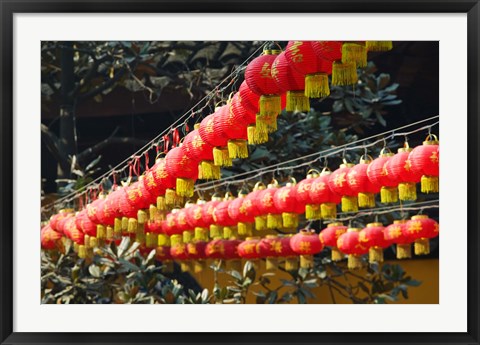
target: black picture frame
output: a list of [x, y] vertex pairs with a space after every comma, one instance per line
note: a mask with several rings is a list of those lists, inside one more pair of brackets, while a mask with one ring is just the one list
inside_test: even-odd
[[[0, 285], [0, 344], [104, 344], [111, 343], [134, 344], [188, 344], [211, 343], [262, 344], [284, 343], [299, 344], [330, 343], [335, 344], [369, 344], [373, 343], [420, 344], [479, 344], [479, 249], [479, 224], [478, 199], [480, 194], [479, 183], [479, 142], [478, 137], [480, 133], [478, 100], [479, 90], [479, 22], [480, 6], [478, 0], [403, 1], [301, 0], [258, 0], [254, 1], [242, 0], [225, 1], [213, 0], [188, 1], [178, 0], [123, 1], [95, 0], [72, 1], [40, 0], [36, 1], [0, 0], [1, 18], [1, 32], [0, 53], [1, 65], [0, 102], [1, 106], [0, 127]], [[220, 332], [200, 333], [13, 333], [13, 230], [14, 226], [13, 215], [13, 129], [13, 19], [14, 13], [96, 13], [150, 13], [154, 12], [165, 13], [224, 13], [228, 12], [249, 13], [272, 13], [272, 11], [291, 13], [315, 12], [328, 13], [468, 13], [468, 154], [470, 158], [467, 163], [468, 175], [468, 309], [466, 333], [247, 333], [224, 333]]]

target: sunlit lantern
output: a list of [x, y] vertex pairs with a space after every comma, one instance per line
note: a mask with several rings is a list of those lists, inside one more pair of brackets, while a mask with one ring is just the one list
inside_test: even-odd
[[337, 248], [337, 244], [338, 238], [342, 235], [347, 232], [347, 227], [342, 224], [344, 223], [337, 222], [327, 224], [327, 228], [323, 229], [319, 234], [319, 238], [323, 245], [331, 248], [331, 257], [332, 261], [341, 261], [344, 257], [343, 253]]
[[383, 250], [391, 245], [390, 241], [386, 240], [384, 233], [385, 228], [383, 227], [382, 223], [375, 222], [373, 223], [369, 223], [365, 228], [360, 231], [359, 236], [359, 241], [363, 244], [369, 248], [369, 263], [379, 262], [383, 262]]
[[346, 233], [340, 236], [337, 241], [337, 246], [340, 251], [348, 255], [348, 260], [347, 267], [350, 269], [358, 269], [363, 267], [362, 256], [369, 252], [369, 248], [362, 243], [359, 239], [359, 232], [362, 230], [359, 228], [348, 228]]
[[194, 184], [198, 177], [198, 160], [192, 160], [186, 155], [184, 146], [178, 146], [169, 151], [165, 157], [166, 163], [166, 168], [168, 173], [176, 178], [176, 192], [178, 196], [189, 197], [193, 196], [194, 188]]
[[381, 187], [378, 186], [372, 183], [368, 177], [367, 172], [368, 167], [373, 159], [369, 156], [363, 156], [360, 160], [360, 162], [351, 168], [347, 174], [347, 182], [351, 190], [355, 193], [357, 193], [358, 201], [358, 206], [361, 208], [371, 208], [375, 207], [375, 194], [380, 192]]
[[248, 199], [247, 201], [246, 198], [247, 194], [240, 192], [237, 198], [230, 203], [228, 207], [228, 211], [230, 218], [234, 220], [237, 223], [238, 235], [243, 237], [248, 236], [252, 236], [252, 233], [254, 225], [254, 217], [251, 211], [253, 207], [252, 200]]
[[261, 257], [266, 257], [266, 270], [274, 270], [278, 269], [278, 258], [282, 253], [282, 243], [280, 238], [276, 235], [267, 235], [261, 239], [259, 245], [258, 244]]
[[228, 139], [225, 133], [220, 130], [219, 120], [220, 122], [220, 112], [228, 110], [228, 106], [224, 106], [216, 109], [215, 113], [207, 116], [201, 122], [198, 130], [202, 140], [211, 146], [214, 147], [213, 151], [214, 165], [219, 166], [231, 166], [232, 162], [228, 154], [228, 150], [227, 145]]
[[391, 152], [386, 152], [385, 149], [382, 149], [380, 156], [371, 162], [368, 166], [367, 171], [367, 175], [369, 179], [375, 187], [380, 188], [381, 203], [394, 203], [398, 202], [398, 195], [397, 182], [389, 176], [387, 169], [385, 168], [385, 164], [395, 155]]
[[278, 189], [278, 182], [274, 179], [272, 183], [268, 184], [266, 189], [259, 193], [256, 197], [256, 204], [261, 214], [267, 215], [267, 229], [281, 229], [283, 225], [281, 212], [275, 207], [274, 196]]
[[290, 240], [290, 246], [294, 252], [300, 255], [300, 267], [304, 268], [308, 268], [313, 267], [314, 263], [313, 255], [319, 253], [323, 249], [323, 245], [320, 240], [318, 235], [313, 230], [305, 229], [301, 229], [300, 232], [293, 236]]
[[228, 139], [227, 144], [228, 155], [230, 159], [243, 158], [248, 158], [247, 131], [247, 127], [249, 123], [248, 119], [244, 119], [243, 117], [237, 116], [239, 114], [233, 112], [232, 105], [233, 101], [237, 101], [235, 97], [238, 97], [238, 93], [236, 93], [233, 100], [226, 106], [228, 109], [220, 113], [220, 118], [219, 123], [222, 127], [222, 130]]
[[206, 143], [201, 137], [199, 133], [199, 130], [195, 129], [186, 136], [183, 142], [183, 145], [185, 149], [185, 153], [189, 159], [195, 161], [199, 160], [199, 178], [206, 179], [220, 179], [220, 167], [214, 164], [213, 150], [213, 146]]
[[351, 169], [355, 165], [351, 163], [348, 163], [344, 160], [343, 164], [329, 176], [328, 185], [333, 192], [341, 196], [341, 203], [343, 212], [358, 212], [358, 200], [357, 193], [352, 190], [347, 180], [347, 175]]
[[407, 220], [394, 220], [393, 224], [386, 227], [384, 233], [386, 240], [396, 244], [396, 255], [397, 259], [407, 259], [411, 258], [411, 244], [413, 241], [408, 235], [406, 226]]
[[337, 206], [341, 201], [342, 199], [340, 195], [336, 193], [330, 188], [329, 181], [331, 173], [328, 169], [323, 169], [323, 170], [318, 177], [314, 179], [310, 189], [310, 197], [312, 202], [320, 211], [321, 218], [326, 219], [332, 219], [336, 218], [337, 212]]
[[414, 251], [416, 255], [426, 255], [430, 253], [430, 243], [429, 239], [433, 238], [438, 236], [439, 232], [439, 224], [434, 220], [430, 218], [426, 215], [417, 215], [412, 217], [405, 225], [406, 229], [406, 233], [411, 240], [412, 238], [415, 242], [414, 247]]
[[236, 116], [242, 117], [246, 120], [248, 120], [247, 135], [249, 144], [254, 145], [260, 144], [268, 142], [268, 132], [266, 128], [263, 130], [258, 130], [256, 126], [256, 119], [259, 108], [259, 102], [260, 96], [250, 90], [245, 80], [243, 81], [239, 89], [237, 98], [232, 100], [232, 110]]
[[275, 208], [280, 212], [281, 211], [283, 228], [290, 229], [297, 229], [299, 220], [299, 215], [297, 212], [298, 208], [297, 199], [297, 195], [296, 182], [294, 178], [291, 178], [291, 182], [288, 182], [285, 186], [278, 189], [275, 193], [273, 199]]
[[424, 193], [439, 193], [439, 142], [436, 136], [432, 135], [429, 135], [422, 145], [414, 148], [410, 154], [408, 159], [411, 163], [411, 167], [414, 172], [422, 175], [421, 180], [421, 191]]
[[314, 179], [318, 177], [320, 173], [316, 169], [312, 169], [307, 172], [306, 178], [302, 180], [296, 185], [297, 189], [297, 193], [296, 194], [297, 198], [297, 202], [305, 206], [305, 216], [308, 220], [321, 218], [321, 212], [320, 205], [314, 203], [311, 198], [310, 192], [311, 186], [314, 181]]
[[331, 63], [332, 73], [332, 77], [331, 81], [332, 85], [337, 86], [351, 85], [356, 84], [358, 80], [357, 71], [357, 67], [355, 62], [342, 62], [342, 50], [343, 42], [339, 41], [312, 41], [311, 44], [312, 48], [317, 56]]

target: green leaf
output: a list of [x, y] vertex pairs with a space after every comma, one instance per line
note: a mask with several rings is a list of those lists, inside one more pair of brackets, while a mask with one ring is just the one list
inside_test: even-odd
[[419, 286], [423, 283], [422, 282], [417, 280], [411, 279], [409, 280], [403, 281], [403, 283], [409, 286], [415, 286], [413, 287]]
[[93, 264], [91, 264], [88, 269], [90, 273], [93, 277], [99, 278], [101, 275], [101, 271], [99, 267]]
[[119, 261], [122, 265], [126, 267], [129, 271], [139, 272], [140, 270], [140, 268], [134, 264], [122, 258], [120, 258]]
[[87, 170], [87, 172], [94, 167], [99, 163], [102, 157], [102, 155], [99, 155], [96, 159], [89, 163], [85, 169], [86, 172]]
[[270, 304], [274, 304], [276, 302], [278, 295], [276, 291], [272, 291], [269, 295], [267, 299], [267, 303]]
[[242, 275], [237, 271], [233, 270], [231, 271], [229, 271], [228, 274], [235, 278], [235, 279], [240, 280], [242, 279]]

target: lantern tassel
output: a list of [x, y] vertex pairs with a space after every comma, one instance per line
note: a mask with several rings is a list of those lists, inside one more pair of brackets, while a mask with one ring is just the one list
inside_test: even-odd
[[176, 180], [176, 191], [177, 195], [184, 197], [192, 197], [194, 193], [194, 188], [195, 180], [187, 178], [183, 178], [177, 177]]
[[288, 112], [308, 112], [310, 109], [310, 105], [309, 98], [305, 95], [305, 91], [287, 91], [286, 110]]
[[322, 216], [321, 209], [320, 205], [312, 204], [307, 204], [305, 208], [305, 215], [306, 219], [310, 220], [321, 219]]
[[268, 131], [258, 131], [256, 127], [256, 125], [249, 125], [247, 128], [247, 132], [248, 144], [252, 145], [256, 145], [268, 142]]
[[321, 206], [321, 215], [323, 219], [335, 219], [337, 215], [337, 211], [336, 204], [334, 203], [322, 203]]
[[85, 245], [79, 245], [78, 248], [78, 254], [79, 258], [85, 259], [87, 256], [87, 251], [85, 247]]
[[112, 241], [114, 238], [114, 232], [113, 227], [109, 226], [107, 226], [106, 229], [106, 238], [108, 241]]
[[322, 98], [330, 96], [330, 91], [328, 77], [327, 73], [316, 73], [314, 74], [307, 74], [305, 77], [305, 96], [311, 98]]
[[96, 237], [100, 239], [105, 239], [106, 237], [106, 229], [104, 225], [98, 224], [97, 227]]
[[370, 248], [369, 249], [369, 262], [372, 263], [379, 262], [383, 262], [384, 260], [383, 249], [379, 247], [372, 247]]
[[266, 229], [267, 227], [267, 217], [265, 216], [258, 216], [256, 217], [255, 218], [255, 229], [258, 231], [262, 231]]
[[367, 51], [365, 45], [361, 44], [353, 43], [344, 43], [342, 47], [342, 63], [355, 63], [358, 68], [363, 68], [367, 66]]
[[206, 267], [206, 263], [204, 261], [200, 261], [196, 260], [193, 263], [193, 267], [194, 273], [201, 273], [205, 268]]
[[257, 130], [259, 137], [260, 135], [264, 136], [266, 134], [275, 132], [277, 129], [277, 114], [271, 115], [265, 115], [257, 114], [256, 117], [256, 132]]
[[199, 227], [195, 227], [194, 232], [194, 239], [200, 241], [208, 241], [207, 230], [206, 228]]
[[348, 255], [348, 261], [347, 265], [348, 269], [352, 270], [359, 269], [363, 267], [363, 263], [361, 257], [356, 256], [352, 254]]
[[259, 100], [259, 107], [260, 115], [275, 115], [275, 116], [281, 113], [281, 97], [278, 95], [262, 95]]
[[202, 179], [212, 180], [216, 180], [220, 179], [221, 175], [220, 170], [220, 166], [215, 165], [213, 161], [202, 161], [200, 165], [200, 172], [201, 170]]
[[366, 41], [366, 47], [367, 51], [372, 51], [379, 52], [388, 51], [392, 49], [393, 49], [393, 42], [391, 41]]
[[417, 239], [414, 244], [414, 249], [415, 255], [428, 255], [430, 252], [430, 246], [429, 239], [427, 238], [420, 238], [422, 239]]
[[149, 219], [153, 220], [157, 218], [157, 216], [158, 210], [156, 206], [152, 204], [152, 205], [149, 206]]
[[165, 205], [170, 207], [175, 205], [177, 202], [179, 197], [174, 189], [168, 188], [167, 187], [165, 194]]
[[270, 229], [277, 229], [282, 228], [282, 215], [280, 214], [268, 214], [267, 217], [267, 228]]
[[312, 268], [314, 265], [314, 259], [313, 255], [300, 255], [300, 267], [303, 268]]
[[125, 217], [122, 217], [122, 221], [121, 225], [122, 231], [123, 234], [127, 234], [128, 232], [128, 228], [129, 218]]
[[180, 264], [181, 270], [183, 272], [189, 272], [191, 270], [190, 267], [190, 263], [188, 262], [183, 262], [183, 260]]
[[228, 239], [237, 238], [238, 236], [238, 232], [237, 228], [233, 227], [224, 227], [223, 230], [223, 237], [224, 239]]
[[416, 188], [416, 184], [414, 183], [400, 183], [398, 186], [399, 198], [400, 200], [405, 201], [415, 201], [417, 198]]
[[209, 228], [209, 236], [212, 240], [213, 239], [217, 237], [220, 237], [221, 235], [222, 228], [219, 226], [215, 224], [211, 224]]
[[439, 191], [439, 177], [437, 176], [427, 176], [423, 175], [421, 179], [421, 189], [422, 193], [438, 193]]
[[253, 224], [251, 223], [239, 222], [237, 227], [238, 229], [238, 235], [241, 236], [247, 237], [252, 236]]
[[382, 187], [380, 192], [381, 200], [382, 203], [394, 203], [398, 202], [398, 189], [394, 187], [384, 187], [386, 186]]
[[411, 257], [411, 245], [409, 244], [397, 244], [396, 249], [397, 247], [396, 254], [397, 259], [410, 259]]
[[232, 160], [229, 155], [229, 152], [227, 147], [216, 147], [213, 149], [214, 163], [216, 166], [225, 167], [229, 167], [233, 165]]
[[266, 260], [266, 270], [275, 271], [278, 269], [278, 259], [273, 257], [267, 257]]
[[167, 210], [166, 199], [165, 201], [165, 196], [158, 196], [157, 199], [157, 209], [161, 211], [163, 211]]
[[298, 270], [298, 257], [287, 257], [285, 261], [285, 270], [290, 271], [294, 271]]
[[358, 210], [358, 198], [355, 196], [342, 196], [341, 203], [342, 208], [342, 212], [357, 212]]
[[344, 254], [336, 247], [332, 247], [331, 250], [331, 257], [332, 261], [339, 261], [345, 258]]
[[298, 214], [294, 213], [284, 212], [282, 213], [282, 217], [283, 227], [285, 228], [289, 228], [289, 229], [298, 227], [299, 221]]
[[375, 207], [375, 195], [372, 193], [358, 193], [358, 206], [362, 208], [371, 208]]
[[237, 139], [233, 140], [229, 140], [227, 146], [228, 144], [228, 154], [231, 159], [244, 158], [248, 158], [248, 154], [249, 156], [247, 141], [242, 139]]
[[148, 215], [146, 211], [144, 210], [138, 210], [137, 215], [137, 219], [139, 224], [143, 224], [147, 222], [148, 218]]
[[334, 61], [332, 68], [332, 85], [337, 86], [353, 85], [357, 83], [358, 79], [356, 67], [355, 63], [345, 63]]

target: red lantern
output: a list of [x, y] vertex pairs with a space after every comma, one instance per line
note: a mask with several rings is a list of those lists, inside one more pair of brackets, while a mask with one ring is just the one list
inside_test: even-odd
[[339, 169], [335, 170], [332, 174], [329, 175], [328, 184], [331, 190], [335, 193], [341, 196], [342, 212], [358, 212], [358, 200], [357, 193], [351, 189], [348, 183], [347, 179], [347, 175], [354, 164], [348, 163], [344, 160], [344, 163], [340, 165]]
[[410, 161], [412, 170], [415, 174], [421, 174], [421, 191], [424, 193], [439, 193], [439, 142], [436, 136], [430, 134], [424, 142], [422, 146], [415, 147], [410, 154], [408, 160]]
[[41, 245], [42, 249], [49, 250], [57, 249], [61, 248], [61, 240], [62, 236], [61, 233], [55, 231], [49, 226], [51, 225], [47, 225], [41, 229]]
[[76, 224], [77, 228], [81, 230], [84, 233], [90, 236], [96, 236], [96, 230], [97, 232], [96, 224], [91, 221], [88, 217], [87, 212], [86, 210], [83, 210], [77, 214], [76, 219]]
[[376, 223], [369, 223], [366, 228], [362, 229], [359, 234], [359, 241], [363, 244], [369, 248], [369, 263], [379, 262], [383, 262], [383, 249], [389, 247], [392, 243], [385, 239], [384, 231], [385, 229], [381, 223], [374, 222]]
[[283, 225], [281, 212], [275, 207], [274, 200], [274, 196], [278, 189], [278, 183], [275, 179], [271, 184], [268, 184], [267, 188], [261, 192], [256, 196], [256, 205], [259, 210], [260, 214], [267, 215], [267, 229], [280, 229]]
[[182, 271], [184, 272], [189, 270], [189, 266], [187, 262], [184, 262], [189, 259], [186, 244], [182, 242], [181, 237], [182, 239], [181, 235], [172, 235], [171, 237], [171, 241], [170, 254], [173, 260], [180, 261], [180, 266]]
[[198, 240], [202, 239], [202, 240], [206, 239], [205, 235], [210, 224], [205, 222], [203, 216], [204, 211], [204, 207], [206, 203], [205, 200], [198, 199], [196, 204], [193, 205], [186, 210], [187, 222], [190, 228], [195, 230], [195, 238]]
[[52, 216], [50, 218], [49, 224], [52, 229], [58, 232], [63, 233], [63, 229], [60, 229], [59, 223], [66, 218], [73, 216], [73, 209], [63, 209], [59, 211], [59, 213]]
[[228, 207], [228, 213], [230, 217], [233, 221], [237, 223], [238, 233], [239, 236], [252, 236], [252, 232], [254, 223], [254, 216], [247, 212], [253, 206], [251, 200], [245, 200], [246, 194], [239, 193], [238, 197], [231, 202]]
[[185, 148], [181, 146], [174, 148], [168, 152], [165, 158], [167, 172], [172, 176], [176, 177], [176, 191], [177, 195], [185, 197], [193, 197], [194, 184], [198, 177], [198, 160], [191, 160], [185, 153]]
[[342, 62], [342, 50], [343, 42], [339, 41], [312, 41], [311, 44], [316, 55], [322, 59], [329, 61], [332, 65], [332, 79], [331, 81], [332, 85], [352, 85], [357, 83], [358, 79], [356, 65], [354, 62]]
[[213, 259], [221, 259], [222, 257], [222, 252], [224, 252], [224, 248], [223, 241], [221, 238], [216, 238], [207, 243], [206, 247], [205, 248], [205, 253], [208, 258]]
[[[227, 145], [228, 153], [230, 159], [243, 158], [248, 158], [247, 131], [247, 127], [249, 123], [248, 119], [238, 116], [238, 112], [233, 112], [232, 106], [233, 100], [232, 102], [226, 105], [227, 110], [220, 113], [219, 125], [223, 128], [221, 129], [228, 139]], [[237, 102], [236, 98], [238, 94], [237, 92], [234, 97], [234, 101]]]
[[[259, 105], [259, 116], [271, 116], [276, 117], [282, 110], [281, 106], [280, 91], [271, 73], [271, 68], [276, 57], [281, 51], [265, 49], [262, 55], [256, 58], [249, 63], [245, 71], [245, 79], [248, 86], [253, 92], [260, 96]], [[257, 118], [257, 126], [258, 122], [259, 118]]]
[[341, 196], [332, 191], [329, 185], [329, 181], [331, 173], [328, 169], [324, 169], [320, 174], [320, 176], [314, 179], [311, 185], [309, 193], [312, 204], [320, 211], [321, 218], [326, 219], [335, 219], [337, 214], [337, 204], [341, 202]]
[[[176, 183], [175, 177], [169, 174], [166, 168], [166, 160], [163, 158], [158, 158], [155, 163], [151, 168], [152, 175], [154, 182], [158, 187], [159, 191], [158, 192], [159, 197], [157, 199], [157, 208], [160, 210], [166, 210], [166, 205], [174, 205], [178, 199], [174, 190]], [[147, 173], [147, 185], [150, 180]], [[162, 197], [163, 193], [166, 197]], [[168, 193], [166, 192], [171, 191]]]
[[410, 201], [415, 201], [417, 198], [416, 187], [416, 183], [420, 182], [421, 174], [412, 170], [411, 164], [408, 158], [411, 150], [406, 143], [406, 147], [399, 149], [397, 153], [386, 162], [385, 167], [388, 176], [398, 184], [399, 199], [403, 201], [407, 200]]
[[323, 229], [319, 234], [319, 238], [323, 245], [331, 247], [331, 257], [332, 261], [337, 261], [342, 260], [344, 256], [337, 247], [338, 238], [342, 235], [347, 232], [347, 227], [342, 224], [343, 223], [336, 222], [328, 224], [327, 228]]
[[344, 253], [348, 255], [348, 263], [347, 265], [349, 269], [357, 269], [363, 266], [361, 257], [365, 254], [369, 252], [369, 248], [362, 243], [359, 239], [359, 232], [362, 230], [359, 228], [348, 228], [346, 233], [340, 236], [337, 241], [337, 248]]
[[433, 238], [438, 236], [439, 232], [439, 224], [434, 220], [430, 218], [426, 215], [417, 215], [412, 217], [405, 225], [406, 229], [406, 233], [410, 239], [415, 241], [414, 248], [416, 255], [426, 255], [430, 253], [430, 246], [429, 239]]
[[210, 238], [222, 237], [221, 236], [222, 227], [216, 224], [213, 216], [216, 207], [223, 199], [214, 194], [211, 200], [204, 205], [203, 210], [202, 218], [205, 224], [208, 225], [210, 233]]
[[247, 81], [243, 81], [239, 88], [237, 100], [232, 100], [232, 110], [237, 116], [241, 117], [248, 122], [247, 133], [249, 144], [260, 144], [268, 142], [268, 130], [257, 130], [256, 123], [256, 119], [259, 108], [259, 102], [260, 96], [251, 91], [246, 82]]
[[179, 228], [179, 224], [177, 220], [177, 217], [178, 209], [174, 209], [171, 213], [167, 214], [166, 219], [166, 220], [162, 222], [162, 233], [171, 236], [175, 234], [181, 234], [183, 233], [183, 229]]
[[278, 269], [278, 258], [282, 253], [282, 243], [280, 238], [275, 235], [266, 235], [265, 238], [261, 239], [258, 245], [258, 248], [260, 252], [260, 256], [266, 258], [266, 270], [274, 270]]
[[380, 187], [372, 183], [368, 177], [367, 172], [368, 167], [372, 160], [370, 156], [365, 157], [367, 158], [362, 157], [359, 164], [357, 164], [351, 168], [347, 174], [347, 182], [352, 192], [357, 193], [358, 199], [358, 206], [363, 208], [367, 207], [371, 208], [375, 207], [375, 194], [380, 192]]
[[286, 92], [287, 98], [286, 107], [286, 111], [291, 112], [308, 112], [310, 109], [310, 105], [309, 98], [305, 94], [305, 79], [304, 74], [299, 73], [289, 62], [286, 56], [286, 52], [281, 52], [276, 58], [271, 69], [271, 73], [282, 93]]
[[214, 164], [213, 151], [213, 147], [205, 142], [201, 137], [199, 133], [199, 130], [195, 129], [186, 136], [183, 142], [183, 146], [185, 149], [185, 153], [189, 159], [195, 161], [200, 160], [200, 168], [199, 168], [201, 179], [220, 179], [220, 167], [215, 165]]
[[320, 240], [318, 235], [312, 230], [307, 229], [303, 229], [299, 232], [290, 239], [290, 245], [292, 249], [295, 253], [300, 254], [300, 267], [304, 268], [313, 267], [314, 263], [313, 254], [319, 253], [323, 249], [323, 245]]
[[369, 179], [377, 188], [380, 188], [381, 203], [393, 203], [398, 202], [398, 193], [397, 184], [396, 180], [392, 179], [388, 173], [385, 167], [386, 162], [391, 159], [394, 154], [390, 152], [385, 152], [382, 150], [379, 157], [372, 161], [369, 165], [367, 169], [367, 175]]
[[84, 233], [77, 228], [76, 223], [75, 217], [69, 217], [65, 224], [65, 227], [64, 234], [74, 242], [78, 244], [79, 245], [83, 245], [84, 243]]
[[285, 187], [279, 188], [275, 193], [273, 199], [275, 208], [279, 213], [281, 211], [283, 228], [290, 229], [296, 229], [298, 226], [299, 219], [297, 211], [298, 211], [296, 181], [292, 177], [292, 182], [287, 183]]
[[319, 57], [315, 52], [310, 41], [290, 41], [287, 46], [285, 52], [286, 58], [289, 64], [304, 77], [305, 89], [305, 96], [312, 98], [320, 98], [329, 96], [330, 92], [328, 81], [328, 76], [332, 71], [332, 63], [328, 60]]
[[223, 228], [223, 236], [226, 240], [232, 237], [236, 237], [235, 231], [235, 227], [236, 223], [230, 216], [228, 211], [230, 203], [233, 202], [233, 195], [230, 193], [226, 193], [224, 200], [217, 204], [213, 212], [213, 219], [215, 223]]
[[251, 260], [255, 260], [260, 259], [261, 255], [259, 247], [260, 239], [259, 237], [247, 237], [245, 241], [243, 241], [238, 245], [237, 250], [240, 257]]
[[259, 194], [266, 188], [262, 182], [257, 182], [254, 187], [253, 191], [246, 196], [242, 205], [244, 209], [244, 214], [249, 215], [254, 218], [255, 226], [256, 231], [262, 231], [266, 229], [267, 221], [267, 216], [261, 213], [257, 203], [258, 198]]
[[281, 237], [279, 237], [280, 245], [280, 252], [278, 256], [278, 257], [285, 258], [285, 270], [288, 271], [297, 271], [298, 269], [298, 263], [299, 259], [297, 253], [291, 248], [290, 241], [293, 236], [294, 235], [288, 234], [290, 235], [285, 235]]
[[189, 260], [193, 260], [193, 264], [194, 272], [198, 273], [202, 272], [205, 266], [205, 261], [203, 261], [207, 258], [205, 250], [207, 243], [203, 241], [194, 240], [194, 241], [186, 244], [187, 255]]
[[225, 133], [220, 130], [219, 123], [220, 118], [219, 111], [224, 111], [226, 106], [223, 107], [218, 108], [215, 113], [208, 116], [204, 118], [201, 122], [198, 130], [201, 137], [203, 141], [210, 145], [214, 147], [213, 152], [214, 160], [214, 164], [218, 166], [232, 166], [231, 160], [228, 155], [228, 149], [226, 148], [228, 139]]
[[402, 259], [411, 258], [411, 247], [412, 239], [410, 239], [407, 233], [406, 220], [395, 220], [394, 223], [386, 227], [384, 233], [385, 239], [390, 242], [396, 244], [396, 255], [397, 259]]
[[238, 252], [238, 247], [242, 241], [236, 239], [224, 240], [221, 240], [224, 249], [221, 255], [221, 259], [227, 260], [226, 262], [228, 268], [240, 272], [241, 270], [241, 257]]
[[314, 204], [311, 198], [310, 193], [311, 186], [314, 181], [314, 178], [318, 177], [320, 173], [316, 169], [312, 169], [308, 171], [305, 179], [301, 181], [296, 185], [297, 189], [297, 202], [305, 207], [305, 216], [308, 220], [321, 218], [321, 210], [319, 205]]
[[65, 234], [66, 229], [66, 225], [69, 220], [74, 217], [74, 214], [72, 213], [68, 213], [70, 214], [66, 214], [65, 217], [60, 217], [56, 223], [56, 229], [54, 229], [54, 230], [63, 234]]
[[96, 224], [98, 224], [101, 222], [100, 221], [97, 217], [98, 207], [99, 203], [103, 200], [100, 198], [93, 201], [89, 204], [87, 204], [86, 208], [87, 210], [87, 214], [90, 220]]

